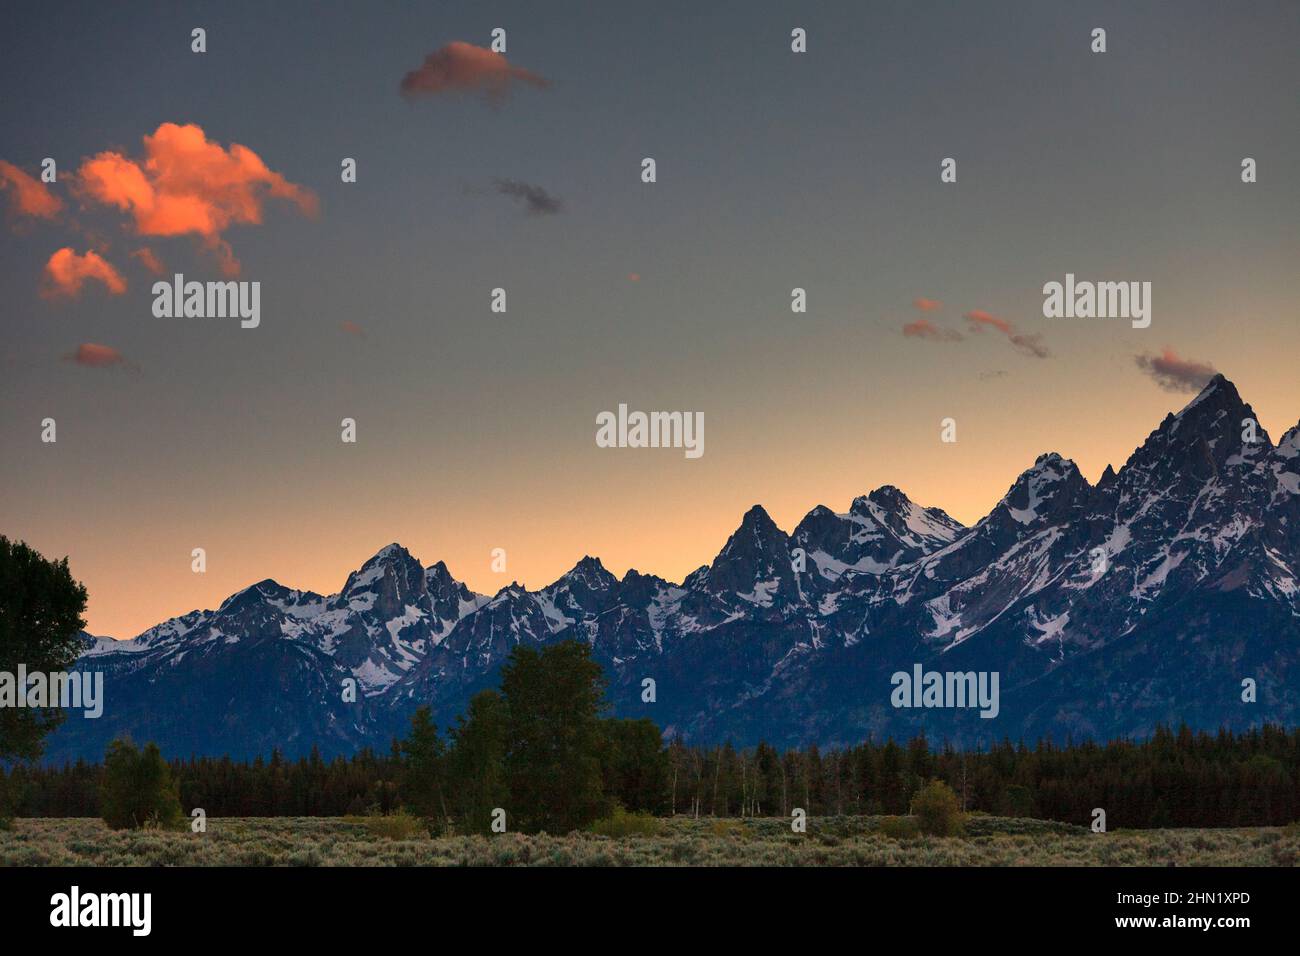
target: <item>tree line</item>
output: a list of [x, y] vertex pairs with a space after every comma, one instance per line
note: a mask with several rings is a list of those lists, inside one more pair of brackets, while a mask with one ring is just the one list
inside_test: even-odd
[[[424, 714], [416, 716], [411, 734], [385, 754], [367, 750], [326, 761], [317, 752], [293, 762], [276, 753], [251, 761], [203, 757], [168, 762], [184, 813], [201, 806], [209, 816], [335, 816], [393, 812], [402, 807], [434, 821], [456, 821], [457, 829], [487, 829], [495, 807], [506, 809], [508, 829], [557, 829], [579, 825], [618, 806], [633, 812], [706, 816], [788, 816], [797, 807], [811, 815], [906, 814], [928, 780], [943, 780], [957, 796], [962, 810], [1088, 824], [1095, 808], [1105, 809], [1109, 828], [1260, 826], [1283, 825], [1300, 819], [1300, 732], [1269, 725], [1244, 733], [1197, 733], [1160, 727], [1148, 741], [1028, 746], [1006, 742], [988, 751], [964, 753], [919, 737], [904, 744], [887, 741], [824, 751], [815, 746], [779, 751], [763, 743], [751, 748], [687, 746], [678, 740], [662, 746], [657, 728], [648, 721], [597, 720], [592, 737], [567, 756], [568, 772], [547, 777], [548, 754], [508, 761], [493, 722], [505, 722], [502, 698], [486, 691], [472, 702], [469, 713], [444, 741]], [[11, 769], [8, 788], [23, 816], [103, 816], [104, 765], [80, 761], [59, 767], [19, 766]]]

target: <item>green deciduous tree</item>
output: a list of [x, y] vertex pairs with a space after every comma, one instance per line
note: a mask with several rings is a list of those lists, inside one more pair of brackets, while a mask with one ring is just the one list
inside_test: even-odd
[[128, 740], [119, 738], [110, 744], [105, 757], [101, 797], [101, 814], [108, 826], [115, 829], [154, 827], [167, 829], [180, 828], [184, 819], [176, 785], [173, 781], [169, 766], [163, 759], [157, 745], [151, 742], [141, 750]]
[[508, 744], [504, 762], [510, 785], [510, 802], [506, 812], [517, 822], [517, 830], [563, 833], [582, 828], [600, 816], [607, 805], [602, 793], [602, 775], [598, 756], [601, 739], [600, 717], [603, 707], [604, 679], [599, 665], [591, 659], [588, 646], [567, 640], [538, 650], [518, 645], [502, 669], [501, 686], [507, 709]]
[[942, 780], [932, 780], [917, 792], [912, 801], [911, 812], [916, 816], [918, 827], [923, 834], [938, 836], [952, 836], [960, 834], [964, 823], [957, 794]]
[[489, 833], [493, 810], [499, 807], [505, 810], [510, 802], [505, 766], [508, 726], [505, 700], [495, 690], [483, 690], [470, 699], [468, 717], [459, 717], [457, 726], [451, 730], [452, 745], [449, 757], [449, 787], [459, 828], [466, 832]]
[[[0, 535], [0, 672], [16, 677], [19, 663], [29, 672], [57, 673], [71, 668], [82, 650], [79, 634], [85, 623], [86, 590], [71, 577], [66, 559], [51, 562], [21, 542], [12, 542]], [[42, 740], [65, 715], [55, 708], [1, 707], [0, 712], [0, 759], [36, 759], [42, 754]], [[26, 688], [17, 688], [17, 693], [25, 693]]]

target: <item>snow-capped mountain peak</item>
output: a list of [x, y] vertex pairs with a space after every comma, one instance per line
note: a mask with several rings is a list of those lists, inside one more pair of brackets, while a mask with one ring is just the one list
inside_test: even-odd
[[[109, 672], [119, 705], [103, 721], [65, 722], [53, 754], [94, 756], [117, 733], [160, 735], [166, 752], [258, 752], [273, 742], [299, 752], [318, 741], [343, 750], [399, 733], [411, 709], [429, 702], [440, 722], [449, 723], [516, 647], [572, 638], [587, 643], [610, 677], [610, 700], [619, 716], [645, 716], [699, 741], [854, 742], [869, 734], [906, 733], [914, 716], [890, 709], [886, 693], [892, 671], [924, 660], [942, 668], [999, 672], [1004, 695], [1000, 721], [964, 725], [960, 715], [930, 713], [924, 728], [980, 741], [987, 735], [1142, 733], [1156, 720], [1185, 719], [1207, 728], [1300, 717], [1300, 692], [1285, 680], [1300, 644], [1300, 424], [1273, 445], [1229, 380], [1217, 376], [1186, 407], [1167, 416], [1118, 471], [1109, 466], [1093, 488], [1072, 461], [1055, 452], [1038, 456], [983, 519], [968, 528], [888, 484], [855, 499], [843, 514], [818, 504], [787, 535], [760, 505], [748, 510], [715, 557], [678, 584], [630, 569], [620, 581], [590, 555], [538, 592], [514, 582], [489, 597], [472, 592], [439, 561], [427, 568], [396, 542], [378, 551], [328, 597], [263, 580], [230, 596], [216, 611], [195, 611], [155, 626], [132, 641], [86, 640], [85, 664]], [[1260, 707], [1241, 708], [1238, 693], [1241, 674], [1260, 680]], [[658, 681], [659, 701], [650, 708], [640, 694], [646, 677]], [[344, 705], [340, 687], [350, 679], [363, 692], [360, 702]]]

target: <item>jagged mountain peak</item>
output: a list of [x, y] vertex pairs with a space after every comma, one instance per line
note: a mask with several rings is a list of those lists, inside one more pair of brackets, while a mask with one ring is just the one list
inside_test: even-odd
[[606, 590], [618, 583], [618, 579], [606, 569], [599, 558], [588, 555], [584, 555], [559, 581], [580, 582], [590, 589], [597, 590]]
[[381, 577], [391, 568], [395, 574], [406, 576], [417, 576], [424, 578], [426, 568], [403, 546], [395, 542], [383, 547], [363, 563], [358, 570], [350, 574], [342, 590], [344, 594], [353, 588]]
[[[919, 505], [897, 486], [884, 484], [865, 495], [860, 495], [852, 500], [848, 514], [878, 518], [888, 514], [896, 515], [905, 520], [916, 513], [928, 515], [953, 529], [960, 529], [964, 527], [941, 509]], [[942, 537], [951, 537], [943, 533]]]
[[1174, 417], [1181, 420], [1198, 408], [1228, 408], [1245, 405], [1235, 385], [1222, 373], [1216, 373], [1198, 393]]
[[410, 557], [410, 551], [398, 542], [392, 542], [380, 549], [369, 561], [383, 560], [400, 557]]
[[[896, 486], [887, 484], [874, 489], [867, 495], [866, 499], [885, 507], [897, 510], [905, 508], [913, 503], [909, 497]], [[855, 504], [863, 499], [855, 499]]]
[[451, 572], [444, 561], [440, 559], [436, 562], [425, 569], [425, 577], [430, 583], [435, 582], [456, 582], [457, 580]]
[[225, 614], [257, 604], [265, 603], [269, 600], [286, 600], [292, 597], [296, 592], [267, 577], [234, 593], [223, 602], [218, 609], [218, 614]]
[[794, 602], [798, 591], [792, 568], [789, 539], [760, 505], [754, 505], [744, 515], [740, 525], [704, 573], [696, 572], [687, 578], [688, 587], [701, 589], [718, 596], [738, 596], [743, 600], [768, 608], [779, 595], [784, 603]]
[[420, 604], [427, 591], [425, 568], [401, 544], [393, 543], [381, 549], [356, 571], [351, 573], [333, 603], [335, 608], [349, 608], [354, 611], [375, 611], [387, 619], [401, 615], [406, 606]]
[[938, 508], [925, 508], [915, 503], [895, 485], [884, 485], [867, 494], [854, 498], [847, 513], [839, 515], [821, 504], [809, 512], [795, 529], [791, 540], [803, 550], [812, 566], [806, 586], [818, 593], [842, 580], [846, 573], [876, 575], [909, 563], [950, 544], [965, 528]]
[[604, 567], [599, 558], [584, 556], [576, 565], [540, 593], [551, 596], [564, 594], [573, 595], [573, 600], [580, 604], [587, 610], [591, 610], [592, 595], [599, 595], [598, 600], [604, 600], [603, 596], [618, 587], [619, 580]]
[[756, 504], [745, 513], [738, 528], [730, 537], [714, 563], [728, 556], [754, 551], [769, 551], [776, 548], [784, 552], [786, 536], [762, 506]]
[[753, 530], [762, 532], [779, 531], [778, 527], [763, 506], [755, 503], [742, 517], [738, 531]]
[[536, 603], [534, 596], [522, 585], [517, 581], [512, 581], [511, 583], [501, 588], [481, 605], [486, 609], [494, 609], [509, 605], [514, 606], [521, 603], [532, 604]]
[[[395, 541], [351, 574], [341, 596], [325, 599], [265, 579], [230, 597], [219, 612], [202, 611], [164, 622], [132, 642], [88, 641], [86, 655], [126, 683], [121, 699], [142, 700], [140, 726], [162, 713], [173, 727], [196, 693], [209, 693], [219, 714], [234, 706], [241, 724], [209, 720], [169, 740], [178, 752], [227, 748], [265, 717], [264, 700], [283, 700], [280, 688], [254, 700], [240, 690], [247, 675], [290, 676], [309, 722], [277, 733], [382, 743], [413, 707], [429, 702], [449, 722], [515, 646], [572, 638], [584, 641], [611, 675], [611, 700], [620, 716], [644, 715], [639, 686], [645, 674], [671, 674], [673, 693], [660, 700], [665, 725], [705, 739], [810, 736], [844, 741], [903, 727], [907, 716], [864, 696], [864, 688], [886, 687], [892, 670], [946, 654], [953, 668], [1000, 672], [1010, 735], [1050, 720], [1054, 733], [1140, 732], [1153, 712], [1221, 694], [1225, 662], [1237, 672], [1284, 675], [1300, 636], [1300, 424], [1274, 445], [1243, 438], [1242, 420], [1254, 414], [1221, 375], [1157, 428], [1119, 471], [1108, 465], [1093, 489], [1072, 461], [1055, 452], [1038, 455], [981, 523], [966, 529], [936, 508], [923, 508], [892, 484], [855, 498], [846, 514], [818, 504], [787, 537], [761, 505], [748, 509], [716, 558], [676, 585], [631, 569], [619, 580], [589, 554], [549, 587], [530, 592], [516, 580], [490, 598], [472, 593], [440, 561], [426, 569]], [[357, 678], [379, 722], [333, 708], [344, 676]], [[1227, 707], [1205, 707], [1196, 719], [1210, 727], [1241, 717], [1234, 698]], [[1300, 699], [1278, 679], [1268, 692], [1296, 714]], [[102, 753], [105, 740], [82, 738], [86, 751]]]
[[1091, 487], [1073, 461], [1054, 451], [1038, 455], [1033, 466], [1021, 473], [990, 516], [990, 520], [1004, 515], [1023, 527], [1059, 523], [1071, 517], [1085, 502]]
[[423, 574], [424, 566], [412, 555], [410, 551], [399, 543], [393, 542], [383, 547], [361, 565], [358, 573], [363, 573], [373, 568], [378, 567], [396, 566], [405, 569], [413, 566], [419, 568]]
[[426, 591], [434, 614], [447, 627], [470, 610], [487, 600], [485, 596], [476, 594], [450, 572], [444, 561], [440, 560], [425, 570]]
[[1205, 442], [1213, 448], [1221, 438], [1226, 438], [1225, 446], [1241, 445], [1241, 434], [1246, 420], [1254, 420], [1262, 443], [1267, 447], [1271, 445], [1251, 406], [1242, 399], [1234, 384], [1220, 373], [1215, 375], [1199, 393], [1178, 412], [1166, 417], [1156, 434], [1164, 434], [1173, 442], [1189, 445]]
[[1275, 456], [1282, 459], [1293, 460], [1300, 458], [1300, 423], [1285, 432], [1273, 450]]
[[1135, 502], [1179, 488], [1182, 494], [1195, 494], [1203, 484], [1213, 478], [1229, 478], [1234, 474], [1244, 479], [1273, 448], [1268, 434], [1260, 424], [1251, 406], [1243, 401], [1232, 382], [1219, 373], [1198, 394], [1177, 413], [1170, 413], [1129, 458], [1107, 490], [1122, 499]]
[[683, 587], [690, 590], [701, 589], [707, 580], [710, 569], [710, 565], [705, 564], [697, 568], [686, 576], [683, 582]]
[[[1272, 454], [1271, 470], [1277, 482], [1277, 493], [1290, 496], [1293, 500], [1300, 501], [1300, 423], [1283, 434]], [[1295, 515], [1291, 520], [1296, 523], [1291, 533], [1300, 539], [1300, 515]]]

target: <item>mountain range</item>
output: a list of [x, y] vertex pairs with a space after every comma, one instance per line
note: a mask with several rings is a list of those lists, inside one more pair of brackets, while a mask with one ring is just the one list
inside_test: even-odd
[[[887, 485], [854, 500], [844, 513], [819, 504], [788, 534], [758, 505], [749, 510], [714, 560], [677, 583], [631, 569], [620, 579], [589, 555], [551, 585], [533, 592], [514, 582], [491, 596], [471, 592], [441, 561], [428, 567], [394, 543], [369, 558], [332, 596], [291, 589], [268, 578], [232, 595], [217, 610], [195, 610], [125, 641], [88, 637], [78, 668], [105, 672], [104, 716], [90, 721], [74, 713], [49, 740], [46, 759], [98, 758], [114, 736], [157, 741], [167, 755], [302, 755], [316, 745], [325, 756], [389, 744], [423, 703], [445, 727], [478, 689], [496, 685], [498, 668], [514, 646], [572, 639], [587, 643], [606, 672], [612, 714], [648, 718], [689, 742], [828, 746], [918, 733], [972, 747], [1003, 739], [1142, 737], [1162, 722], [1208, 729], [1300, 722], [1300, 718], [1300, 424], [1274, 444], [1230, 381], [1217, 375], [1186, 407], [1166, 417], [1118, 471], [1108, 467], [1095, 486], [1059, 453], [1042, 454], [982, 520], [969, 527]], [[970, 708], [899, 708], [891, 701], [892, 675], [920, 664], [925, 671], [998, 673], [1001, 705], [991, 720]], [[1253, 680], [1255, 700], [1243, 699], [1245, 679]]]

